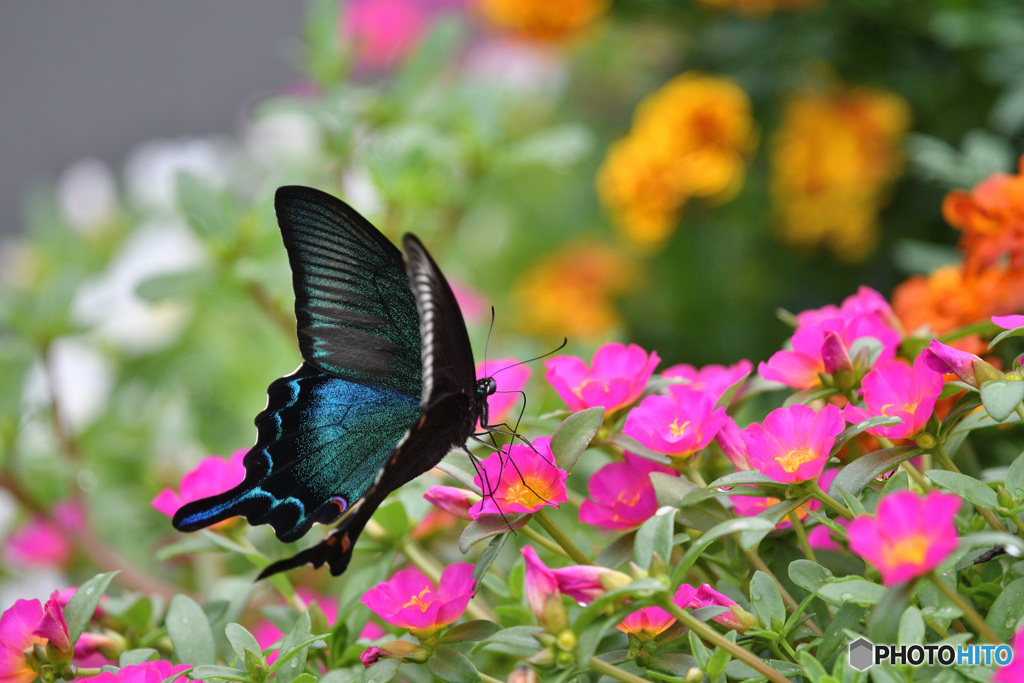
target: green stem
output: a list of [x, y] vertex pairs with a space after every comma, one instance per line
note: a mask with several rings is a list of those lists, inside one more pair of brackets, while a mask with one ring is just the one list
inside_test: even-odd
[[537, 532], [528, 525], [519, 529], [528, 539], [552, 552], [568, 559], [572, 559], [568, 553], [559, 545]]
[[795, 510], [788, 513], [787, 516], [792, 524], [797, 537], [798, 543], [801, 547], [807, 559], [816, 563], [817, 561], [813, 550], [809, 543], [806, 530]]
[[602, 674], [622, 683], [648, 683], [648, 679], [645, 679], [625, 671], [616, 666], [603, 661], [593, 656], [589, 661], [590, 668], [595, 672]]
[[707, 488], [707, 484], [696, 467], [686, 467], [685, 473], [687, 477], [696, 485], [701, 488]]
[[749, 651], [732, 642], [704, 623], [698, 620], [675, 603], [669, 596], [662, 594], [658, 600], [658, 605], [667, 611], [704, 641], [715, 647], [719, 647], [729, 652], [734, 658], [743, 662], [774, 683], [789, 683], [788, 679], [766, 665], [764, 661]]
[[962, 612], [967, 620], [975, 629], [979, 635], [992, 644], [998, 644], [1002, 642], [972, 605], [954, 588], [940, 578], [932, 571], [927, 575], [929, 580]]
[[584, 554], [554, 522], [547, 514], [546, 510], [541, 509], [533, 513], [533, 517], [538, 523], [558, 545], [562, 547], [571, 559], [579, 564], [588, 565], [593, 565], [594, 563], [588, 556]]
[[[744, 549], [743, 551], [752, 567], [766, 574], [776, 585], [785, 604], [787, 611], [795, 611], [799, 605], [773, 572], [754, 551]], [[808, 620], [805, 623], [816, 635], [821, 636], [822, 632], [813, 621]]]
[[1015, 408], [1015, 411], [1023, 424], [1024, 422], [1024, 406], [1019, 402]]
[[854, 515], [847, 507], [839, 502], [828, 494], [815, 482], [814, 487], [811, 493], [812, 497], [821, 502], [826, 507], [848, 520], [853, 520]]
[[902, 463], [901, 466], [922, 490], [927, 493], [932, 490], [931, 484], [911, 462], [908, 460]]
[[1020, 535], [1024, 536], [1024, 524], [1017, 514], [1009, 514], [1008, 518], [1017, 528], [1021, 532]]
[[954, 463], [946, 452], [942, 443], [938, 441], [931, 452], [942, 468], [955, 473], [960, 473], [959, 468]]

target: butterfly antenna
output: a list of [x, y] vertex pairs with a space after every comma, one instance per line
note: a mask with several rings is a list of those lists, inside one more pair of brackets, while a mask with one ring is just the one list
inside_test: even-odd
[[494, 377], [500, 372], [528, 363], [548, 357], [560, 351], [566, 347], [568, 342], [567, 338], [563, 338], [563, 342], [556, 348], [550, 351], [530, 359], [520, 361], [504, 367], [489, 376]]
[[491, 319], [487, 335], [486, 337], [483, 358], [483, 365], [485, 376], [487, 369], [487, 360], [490, 338], [491, 338], [495, 322], [495, 310], [493, 306], [491, 306]]
[[[491, 485], [485, 471], [481, 467], [478, 459], [463, 445], [463, 450], [467, 453], [481, 482], [481, 490], [483, 498], [490, 497], [503, 521], [512, 533], [516, 533], [498, 504], [494, 496], [495, 491], [495, 487]], [[486, 442], [476, 439], [486, 446]], [[500, 482], [501, 471], [499, 469], [499, 480]]]

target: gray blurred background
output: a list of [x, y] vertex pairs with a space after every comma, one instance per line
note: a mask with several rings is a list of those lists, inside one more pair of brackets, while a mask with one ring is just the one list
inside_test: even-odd
[[301, 0], [180, 0], [169, 2], [135, 2], [131, 0], [86, 0], [74, 3], [57, 0], [11, 0], [0, 7], [0, 237], [21, 231], [23, 196], [34, 185], [54, 181], [68, 164], [85, 157], [100, 158], [119, 174], [127, 151], [149, 139], [199, 136], [233, 132], [246, 105], [299, 79], [296, 63], [304, 4]]

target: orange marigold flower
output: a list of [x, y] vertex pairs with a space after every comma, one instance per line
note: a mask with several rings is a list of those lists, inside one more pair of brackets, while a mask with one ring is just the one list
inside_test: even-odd
[[754, 147], [757, 139], [749, 99], [743, 90], [731, 80], [689, 72], [676, 77], [640, 103], [635, 112], [633, 125], [628, 135], [611, 146], [597, 177], [598, 194], [627, 237], [636, 244], [646, 247], [659, 247], [671, 234], [681, 209], [691, 196], [722, 202], [733, 197], [743, 185], [745, 157]]
[[886, 188], [902, 169], [901, 140], [910, 124], [910, 111], [904, 100], [893, 94], [863, 89], [851, 89], [843, 91], [801, 94], [792, 100], [786, 110], [783, 122], [774, 137], [771, 158], [773, 203], [782, 239], [793, 246], [811, 249], [826, 245], [841, 259], [853, 261], [859, 260], [872, 253], [878, 241], [877, 213], [884, 202]]
[[520, 276], [512, 291], [513, 300], [519, 313], [516, 317], [530, 332], [541, 335], [555, 334], [579, 338], [605, 337], [622, 322], [613, 304], [613, 298], [631, 290], [637, 280], [636, 263], [620, 251], [604, 244], [575, 242], [567, 245], [540, 258]]
[[964, 232], [958, 247], [965, 252], [964, 268], [969, 272], [976, 272], [1001, 260], [1004, 256], [1008, 257], [1011, 268], [1017, 269], [1024, 266], [1024, 155], [1019, 162], [1019, 175], [996, 173], [977, 184], [971, 192], [953, 191], [946, 196], [942, 208], [944, 217], [950, 224]]
[[488, 21], [497, 27], [511, 31], [525, 38], [550, 41], [562, 41], [595, 21], [607, 10], [608, 0], [562, 0], [558, 2], [547, 0], [479, 0], [478, 5], [480, 11]]
[[[946, 266], [935, 271], [928, 276], [913, 276], [896, 287], [893, 292], [892, 302], [894, 311], [909, 332], [924, 328], [932, 334], [938, 334], [997, 315], [1013, 313], [1024, 307], [1024, 270], [1005, 269], [998, 267], [988, 268], [976, 273], [966, 273], [958, 266]], [[956, 348], [979, 353], [985, 349], [977, 335], [957, 341]]]

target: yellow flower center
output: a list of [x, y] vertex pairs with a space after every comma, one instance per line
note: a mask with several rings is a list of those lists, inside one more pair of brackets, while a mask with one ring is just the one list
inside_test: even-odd
[[427, 587], [420, 591], [420, 593], [413, 597], [406, 603], [402, 605], [403, 608], [407, 608], [413, 606], [415, 606], [419, 608], [421, 612], [426, 612], [433, 600], [429, 598], [424, 602], [424, 594], [430, 593], [431, 589]]
[[919, 565], [923, 564], [932, 541], [928, 536], [919, 533], [898, 540], [891, 546], [884, 548], [884, 557], [889, 566], [893, 567], [903, 564], [910, 564]]
[[543, 489], [543, 483], [537, 480], [531, 480], [525, 482], [521, 480], [509, 487], [505, 495], [506, 500], [511, 503], [516, 503], [529, 508], [536, 507], [543, 504], [544, 500], [538, 495], [537, 491]]
[[886, 404], [881, 407], [881, 415], [888, 417], [896, 415], [901, 410], [908, 413], [913, 413], [917, 406], [914, 404], [905, 403], [900, 409], [894, 404]]
[[797, 448], [789, 451], [776, 459], [786, 473], [794, 473], [798, 469], [800, 465], [815, 459], [817, 456], [815, 452], [808, 448]]
[[684, 435], [686, 431], [690, 424], [690, 420], [686, 421], [681, 425], [679, 423], [677, 418], [669, 426], [671, 432], [673, 437], [678, 438]]

